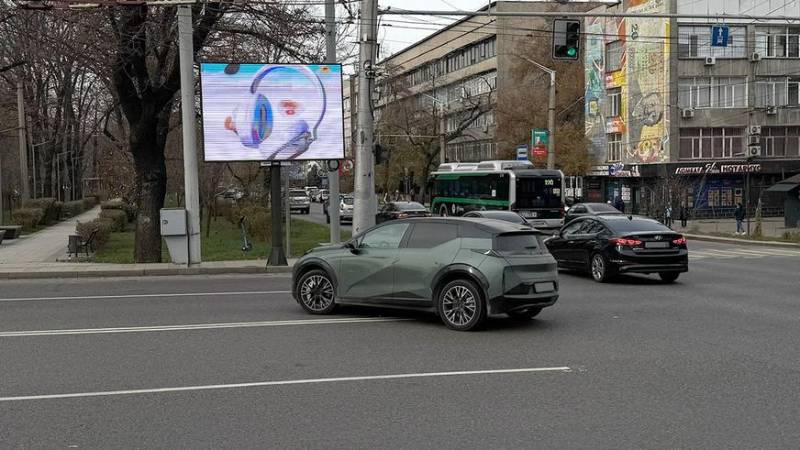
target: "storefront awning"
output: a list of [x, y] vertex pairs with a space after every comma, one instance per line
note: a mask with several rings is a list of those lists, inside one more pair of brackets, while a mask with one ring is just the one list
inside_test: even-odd
[[787, 192], [792, 190], [800, 186], [800, 174], [799, 174], [786, 179], [779, 182], [767, 189], [766, 188], [766, 192]]

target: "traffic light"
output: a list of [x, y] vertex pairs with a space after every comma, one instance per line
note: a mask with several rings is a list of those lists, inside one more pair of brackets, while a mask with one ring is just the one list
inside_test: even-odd
[[581, 23], [579, 20], [556, 19], [553, 22], [553, 59], [572, 60], [578, 60], [580, 53]]

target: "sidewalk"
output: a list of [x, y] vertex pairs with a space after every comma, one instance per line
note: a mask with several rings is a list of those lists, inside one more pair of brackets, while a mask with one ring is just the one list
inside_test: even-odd
[[[703, 235], [713, 233], [725, 233], [734, 234], [736, 230], [736, 223], [734, 219], [701, 219], [689, 221], [686, 228], [680, 227], [680, 221], [676, 220], [673, 223], [673, 229], [683, 232], [684, 231]], [[800, 228], [784, 228], [784, 217], [771, 217], [762, 219], [762, 235], [765, 237], [782, 237], [786, 231], [800, 232]], [[750, 218], [750, 228], [751, 232], [755, 230], [756, 224], [755, 219]], [[746, 231], [747, 222], [745, 221], [743, 225]]]
[[87, 222], [99, 217], [100, 207], [98, 206], [93, 209], [32, 234], [25, 235], [15, 240], [4, 240], [0, 247], [0, 271], [4, 270], [3, 265], [8, 264], [38, 263], [55, 262], [57, 258], [66, 254], [68, 243], [68, 235], [74, 235], [77, 221]]
[[87, 263], [46, 263], [4, 264], [0, 265], [0, 280], [7, 279], [79, 278], [96, 277], [129, 277], [152, 276], [197, 275], [228, 274], [255, 274], [278, 273], [291, 273], [294, 264], [297, 259], [290, 259], [287, 266], [275, 266], [267, 267], [266, 260], [226, 261], [212, 262], [206, 262], [188, 267], [183, 265], [177, 265], [170, 263], [140, 264], [109, 264]]

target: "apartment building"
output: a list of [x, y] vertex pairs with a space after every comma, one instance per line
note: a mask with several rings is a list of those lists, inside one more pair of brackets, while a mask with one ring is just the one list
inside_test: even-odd
[[[379, 62], [379, 76], [376, 82], [376, 97], [375, 116], [377, 125], [392, 118], [384, 115], [400, 102], [410, 102], [415, 111], [430, 118], [430, 126], [426, 130], [434, 135], [447, 134], [446, 157], [448, 161], [475, 161], [495, 159], [513, 152], [513, 145], [528, 144], [530, 140], [508, 143], [498, 133], [501, 117], [496, 111], [497, 105], [507, 101], [514, 101], [514, 95], [522, 89], [536, 89], [541, 91], [542, 105], [546, 105], [547, 92], [546, 75], [519, 55], [521, 43], [547, 47], [547, 59], [539, 62], [545, 65], [553, 64], [548, 54], [551, 43], [551, 19], [527, 17], [468, 16]], [[567, 4], [547, 2], [496, 1], [479, 10], [497, 12], [545, 11], [586, 11], [597, 3], [573, 2]], [[565, 65], [559, 75], [582, 84], [583, 70], [580, 60]], [[521, 68], [540, 78], [539, 83], [513, 84], [509, 72]], [[471, 118], [470, 113], [478, 102], [488, 102], [491, 106], [483, 113]], [[387, 145], [400, 145], [403, 136], [379, 137]], [[392, 25], [403, 27], [402, 23]]]
[[[765, 213], [781, 214], [782, 199], [762, 194], [765, 189], [800, 170], [800, 26], [751, 20], [728, 20], [724, 23], [698, 19], [614, 18], [589, 17], [585, 19], [585, 127], [590, 149], [600, 163], [585, 180], [584, 198], [597, 202], [621, 196], [633, 211], [640, 212], [663, 208], [666, 202], [689, 205], [697, 217], [730, 215], [738, 202], [749, 200], [753, 209], [761, 198]], [[674, 13], [686, 15], [729, 14], [800, 16], [800, 4], [789, 2], [778, 5], [769, 2], [709, 0], [628, 0], [616, 6], [598, 8], [592, 11]]]

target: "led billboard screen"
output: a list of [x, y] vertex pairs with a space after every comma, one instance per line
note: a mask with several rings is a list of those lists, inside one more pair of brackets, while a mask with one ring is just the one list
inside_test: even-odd
[[344, 141], [342, 95], [342, 71], [339, 65], [249, 64], [204, 63], [200, 64], [204, 152], [206, 161], [264, 161], [344, 159]]

